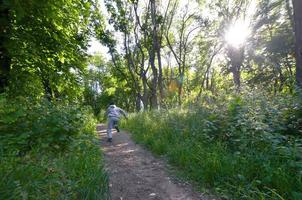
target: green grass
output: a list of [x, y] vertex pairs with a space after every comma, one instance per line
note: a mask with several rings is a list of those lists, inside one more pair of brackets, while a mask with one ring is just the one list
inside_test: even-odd
[[0, 96], [0, 175], [1, 179], [0, 184], [0, 199], [10, 200], [17, 199], [85, 199], [89, 200], [98, 199], [109, 199], [108, 184], [108, 178], [103, 166], [102, 153], [95, 132], [96, 121], [94, 118], [90, 109], [76, 104], [58, 101], [54, 102], [49, 102], [43, 99], [34, 101], [29, 98], [23, 98], [8, 99], [4, 96]]
[[0, 186], [0, 199], [85, 199], [89, 200], [98, 199], [109, 199], [108, 184], [108, 177], [103, 168], [103, 164], [102, 155], [97, 141], [95, 137], [91, 135], [84, 135], [79, 138], [75, 139], [68, 149], [63, 152], [56, 152], [42, 151], [39, 149], [34, 149], [23, 157], [12, 154], [1, 155], [0, 162], [0, 175], [1, 179]]
[[[146, 146], [156, 154], [166, 156], [171, 164], [177, 168], [183, 176], [198, 183], [201, 190], [210, 190], [228, 199], [266, 199], [271, 200], [280, 199], [291, 199], [295, 200], [302, 199], [302, 162], [300, 154], [301, 150], [301, 141], [299, 136], [286, 135], [286, 120], [283, 114], [275, 113], [277, 105], [273, 105], [273, 110], [268, 105], [266, 114], [254, 104], [250, 107], [249, 102], [244, 102], [239, 106], [231, 105], [232, 101], [226, 107], [219, 109], [196, 108], [192, 110], [176, 110], [160, 112], [146, 112], [133, 115], [128, 121], [121, 124], [130, 131], [135, 141]], [[254, 114], [257, 109], [259, 113]], [[261, 115], [266, 115], [262, 119]]]

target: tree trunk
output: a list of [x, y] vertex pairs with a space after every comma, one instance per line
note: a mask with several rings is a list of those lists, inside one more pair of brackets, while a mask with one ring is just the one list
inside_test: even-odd
[[143, 80], [143, 94], [142, 99], [144, 107], [144, 110], [147, 110], [149, 105], [148, 102], [148, 97], [149, 99], [148, 95], [148, 91], [147, 80], [146, 76], [144, 76], [142, 82]]
[[162, 106], [164, 97], [163, 84], [162, 66], [161, 61], [161, 51], [160, 47], [161, 48], [159, 43], [157, 42], [156, 48], [157, 50], [158, 69], [158, 83], [160, 98], [160, 106]]
[[141, 109], [141, 101], [142, 97], [140, 93], [137, 93], [136, 102], [136, 110], [137, 112], [141, 111], [142, 107]]
[[232, 66], [232, 67], [231, 71], [233, 75], [233, 79], [236, 89], [237, 92], [241, 91], [240, 90], [241, 85], [240, 76], [241, 76], [240, 69], [240, 65], [236, 65]]
[[294, 18], [294, 24], [295, 40], [296, 66], [296, 82], [299, 88], [300, 87], [301, 89], [302, 85], [302, 1], [300, 0], [293, 0]]
[[162, 66], [161, 59], [161, 40], [159, 37], [157, 20], [156, 19], [156, 2], [155, 0], [151, 0], [151, 15], [153, 27], [153, 41], [154, 51], [156, 52], [158, 68], [158, 87], [160, 96], [160, 100], [159, 101], [161, 107], [162, 103], [164, 97], [163, 88]]
[[294, 28], [294, 21], [293, 12], [291, 11], [293, 11], [290, 5], [290, 0], [286, 0], [286, 9], [289, 20], [290, 20], [291, 28]]
[[[178, 102], [179, 106], [182, 106], [182, 100], [183, 86], [182, 77], [181, 80], [179, 80], [178, 91]], [[181, 77], [183, 76], [179, 76]]]
[[244, 49], [242, 48], [237, 49], [233, 47], [229, 47], [228, 50], [228, 55], [230, 59], [231, 63], [231, 67], [230, 70], [233, 75], [233, 79], [236, 89], [237, 92], [240, 92], [241, 84], [241, 67], [243, 63], [244, 59]]
[[42, 81], [42, 83], [44, 87], [45, 98], [49, 101], [51, 101], [53, 97], [53, 93], [51, 88], [50, 83], [48, 78], [44, 78], [43, 76]]
[[[0, 69], [0, 93], [3, 93], [8, 85], [9, 80], [10, 64], [10, 59], [7, 55], [7, 51], [3, 48], [0, 47], [0, 55], [1, 53], [0, 64], [1, 68]], [[0, 38], [0, 45], [2, 45], [2, 38]]]
[[153, 77], [151, 85], [151, 92], [150, 96], [151, 100], [151, 107], [152, 109], [156, 109], [158, 108], [157, 93], [158, 78], [158, 74], [157, 69], [154, 62], [155, 58], [153, 57], [151, 57], [150, 60], [151, 68], [153, 73]]
[[179, 76], [178, 81], [177, 87], [178, 85], [178, 105], [181, 106], [182, 104], [182, 99], [183, 87], [184, 73], [182, 72], [182, 68], [180, 62], [178, 65]]
[[149, 55], [150, 59], [149, 59], [151, 67], [153, 74], [152, 84], [150, 100], [151, 100], [151, 108], [153, 109], [157, 109], [158, 107], [157, 95], [158, 77], [158, 71], [155, 65], [155, 58], [156, 48], [157, 42], [156, 44], [157, 39], [157, 35], [156, 18], [156, 13], [155, 0], [150, 0], [151, 8], [152, 27], [152, 46], [150, 52], [149, 50]]
[[0, 9], [0, 19], [1, 23], [0, 26], [0, 93], [3, 93], [8, 85], [9, 78], [10, 66], [11, 60], [8, 54], [8, 50], [6, 49], [5, 44], [9, 39], [9, 25], [10, 21], [9, 14], [9, 10], [7, 9], [3, 9], [4, 6], [2, 1], [1, 0]]
[[212, 71], [210, 86], [210, 90], [213, 94], [214, 93], [215, 83], [215, 73], [214, 75], [215, 72], [213, 68]]

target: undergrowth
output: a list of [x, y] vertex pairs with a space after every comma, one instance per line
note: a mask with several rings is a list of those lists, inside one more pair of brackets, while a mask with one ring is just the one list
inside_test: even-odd
[[275, 97], [269, 96], [262, 93], [247, 93], [240, 97], [236, 96], [220, 97], [198, 106], [188, 109], [168, 110], [139, 113], [132, 116], [123, 126], [131, 132], [136, 141], [145, 145], [155, 153], [161, 155], [166, 155], [170, 163], [177, 167], [186, 177], [198, 183], [201, 188], [208, 188], [212, 189], [226, 199], [292, 199], [297, 200], [302, 198], [302, 112], [300, 98], [279, 96]]
[[0, 162], [0, 199], [80, 199], [109, 199], [108, 182], [108, 177], [104, 169], [102, 155], [95, 132], [95, 126], [96, 122], [91, 113], [87, 108], [81, 108], [75, 105], [67, 104], [60, 102], [37, 101], [33, 102], [28, 99], [16, 100], [12, 100], [8, 101], [4, 96], [0, 98]]
[[1, 155], [0, 162], [0, 174], [1, 178], [0, 187], [0, 199], [56, 199], [108, 199], [108, 178], [103, 169], [103, 162], [100, 150], [94, 137], [92, 136], [86, 136], [76, 140], [68, 149], [63, 152], [56, 153], [50, 152], [41, 152], [38, 148], [28, 152], [25, 156], [19, 157], [7, 154], [5, 156]]

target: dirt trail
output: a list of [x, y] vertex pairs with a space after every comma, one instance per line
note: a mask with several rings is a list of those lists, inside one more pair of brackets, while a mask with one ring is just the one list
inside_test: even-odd
[[205, 196], [193, 191], [192, 187], [188, 184], [182, 183], [168, 176], [166, 168], [166, 163], [161, 159], [156, 158], [149, 152], [140, 146], [134, 143], [127, 133], [123, 132], [117, 133], [113, 130], [113, 142], [111, 143], [106, 142], [107, 137], [106, 134], [106, 127], [103, 125], [98, 125], [97, 130], [101, 137], [101, 146], [105, 155], [106, 169], [108, 170], [110, 178], [110, 189], [112, 200], [190, 200], [205, 200], [214, 199]]

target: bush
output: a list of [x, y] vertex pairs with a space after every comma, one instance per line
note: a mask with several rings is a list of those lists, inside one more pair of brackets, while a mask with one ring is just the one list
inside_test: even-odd
[[301, 128], [299, 131], [298, 115], [289, 115], [295, 113], [300, 113], [301, 101], [291, 96], [269, 96], [263, 93], [255, 92], [248, 92], [240, 96], [233, 96], [218, 98], [210, 104], [203, 104], [192, 109], [174, 110], [161, 112], [155, 111], [133, 115], [124, 127], [131, 131], [135, 140], [144, 144], [154, 152], [161, 155], [166, 155], [171, 163], [177, 167], [189, 178], [198, 182], [201, 186], [211, 188], [228, 198], [235, 199], [302, 199], [302, 149]]
[[71, 141], [82, 133], [91, 133], [95, 128], [95, 121], [87, 108], [81, 108], [75, 105], [70, 105], [59, 102], [37, 101], [31, 101], [31, 99], [25, 98], [14, 100], [9, 100], [2, 96], [0, 99], [0, 149], [5, 152], [9, 149], [15, 149], [18, 154], [22, 154], [37, 146], [40, 148], [47, 148], [53, 150], [58, 150], [66, 148]]
[[93, 117], [92, 112], [86, 108], [82, 108], [76, 105], [68, 104], [61, 102], [33, 101], [27, 98], [22, 98], [10, 100], [0, 95], [0, 175], [1, 179], [0, 186], [0, 199], [109, 199], [108, 184], [108, 178], [103, 168], [103, 162], [101, 152], [95, 132], [96, 121]]
[[52, 153], [45, 151], [41, 153], [41, 149], [34, 148], [23, 157], [5, 154], [6, 156], [1, 155], [0, 160], [0, 174], [1, 178], [0, 187], [0, 199], [12, 199], [85, 199], [90, 200], [95, 199], [109, 199], [108, 184], [108, 177], [103, 168], [103, 162], [100, 149], [98, 143], [92, 135], [90, 136], [82, 136], [72, 143], [65, 152], [60, 152]]

